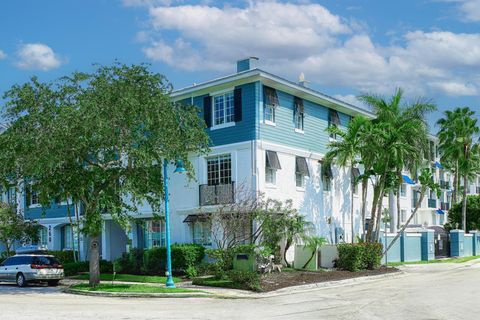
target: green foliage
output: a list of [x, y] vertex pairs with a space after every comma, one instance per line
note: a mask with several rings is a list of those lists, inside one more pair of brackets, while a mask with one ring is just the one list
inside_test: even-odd
[[308, 237], [304, 238], [305, 244], [304, 248], [305, 247], [311, 250], [312, 252], [311, 256], [310, 257], [303, 266], [302, 269], [305, 269], [311, 261], [321, 246], [327, 244], [328, 242], [326, 238], [322, 237], [314, 236], [310, 236], [312, 237]]
[[59, 263], [65, 264], [75, 262], [74, 255], [74, 251], [72, 250], [63, 250], [65, 251], [56, 250], [58, 251], [50, 250], [49, 249], [48, 254], [53, 255], [61, 262]]
[[[480, 195], [468, 195], [467, 198], [467, 205], [466, 209], [467, 213], [467, 221], [466, 219], [467, 230], [480, 230]], [[462, 225], [462, 204], [458, 203], [451, 208], [448, 213], [448, 224], [445, 226], [449, 229], [456, 229]]]
[[241, 245], [226, 249], [210, 249], [206, 251], [209, 258], [213, 260], [209, 267], [211, 272], [216, 275], [217, 278], [223, 278], [226, 272], [233, 269], [233, 259], [236, 253], [244, 253], [255, 254], [255, 245]]
[[[76, 275], [80, 273], [85, 273], [89, 271], [89, 262], [87, 261], [82, 261], [78, 262], [68, 262], [63, 264], [64, 268], [65, 276], [72, 276]], [[113, 273], [113, 265], [110, 261], [102, 260], [100, 262], [100, 273], [109, 274]]]
[[227, 278], [233, 282], [241, 285], [241, 286], [253, 291], [261, 291], [260, 280], [260, 276], [257, 272], [247, 271], [235, 270], [231, 270], [227, 272]]
[[194, 266], [188, 266], [185, 270], [185, 275], [188, 279], [192, 279], [196, 277], [197, 277], [198, 273], [197, 268]]
[[4, 202], [0, 202], [0, 241], [5, 247], [7, 256], [11, 256], [12, 254], [11, 248], [15, 242], [37, 242], [39, 235], [40, 225], [34, 221], [24, 220], [23, 216], [17, 213], [14, 206]]
[[132, 274], [141, 274], [143, 265], [144, 253], [144, 249], [135, 248], [131, 248], [128, 253], [123, 253], [121, 257], [116, 261], [117, 273]]
[[341, 244], [337, 245], [339, 257], [337, 261], [337, 267], [340, 269], [346, 270], [354, 272], [361, 270], [367, 269], [371, 270], [379, 267], [381, 262], [382, 252], [382, 245], [379, 243], [362, 243], [358, 244]]

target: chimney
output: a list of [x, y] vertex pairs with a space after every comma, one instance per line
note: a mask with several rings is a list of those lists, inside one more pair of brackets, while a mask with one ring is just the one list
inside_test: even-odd
[[248, 58], [240, 60], [237, 61], [237, 73], [249, 70], [256, 68], [258, 59], [260, 58], [254, 57], [248, 57]]
[[301, 72], [299, 76], [299, 85], [304, 86], [302, 87], [307, 87], [309, 82], [305, 78], [305, 76], [303, 72]]

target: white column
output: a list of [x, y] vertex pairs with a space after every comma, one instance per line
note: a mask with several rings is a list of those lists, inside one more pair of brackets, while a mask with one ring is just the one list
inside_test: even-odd
[[102, 258], [103, 260], [107, 260], [109, 261], [111, 257], [110, 256], [110, 221], [106, 220], [105, 220], [102, 227], [102, 235], [101, 239], [102, 243], [101, 250], [102, 248]]

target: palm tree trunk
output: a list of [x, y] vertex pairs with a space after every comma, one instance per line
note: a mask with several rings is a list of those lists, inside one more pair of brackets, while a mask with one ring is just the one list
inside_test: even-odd
[[467, 200], [467, 191], [468, 177], [465, 173], [464, 178], [463, 199], [462, 200], [462, 226], [464, 231], [467, 232], [466, 222], [466, 218]]
[[378, 242], [380, 233], [381, 219], [382, 216], [383, 200], [385, 193], [385, 191], [383, 187], [381, 193], [377, 206], [376, 226], [373, 242]]
[[352, 161], [351, 170], [351, 242], [353, 245], [355, 236], [354, 225], [354, 199], [355, 183], [355, 179], [353, 171], [354, 169], [353, 163]]
[[368, 242], [372, 242], [373, 240], [373, 232], [376, 219], [376, 214], [377, 204], [379, 200], [380, 191], [381, 191], [379, 186], [375, 184], [374, 188], [374, 192], [371, 211], [370, 220], [368, 227], [367, 234], [366, 238]]
[[455, 168], [453, 185], [452, 200], [452, 205], [457, 203], [458, 182], [459, 181], [458, 176], [458, 159], [455, 164]]
[[395, 243], [408, 226], [420, 207], [425, 195], [426, 191], [426, 189], [422, 189], [422, 190], [419, 201], [417, 203], [414, 210], [407, 220], [403, 226], [397, 233], [395, 237], [390, 243], [386, 249], [384, 250], [383, 255], [385, 255], [388, 251]]
[[363, 236], [363, 240], [365, 240], [366, 231], [365, 228], [365, 224], [366, 208], [368, 192], [368, 178], [363, 178], [362, 183], [362, 203], [361, 212], [362, 224]]
[[401, 208], [400, 197], [402, 181], [403, 178], [402, 177], [401, 171], [398, 171], [397, 174], [400, 182], [397, 189], [396, 205], [397, 207], [397, 230], [400, 229], [401, 225]]

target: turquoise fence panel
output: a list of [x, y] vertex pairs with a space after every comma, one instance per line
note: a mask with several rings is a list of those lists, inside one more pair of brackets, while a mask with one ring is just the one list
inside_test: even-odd
[[[382, 263], [385, 264], [388, 259], [388, 262], [401, 262], [401, 239], [397, 239], [397, 240], [387, 253], [382, 259]], [[385, 244], [385, 236], [381, 234], [380, 241], [385, 249], [392, 241], [395, 236], [395, 234], [387, 234], [387, 244]]]
[[421, 240], [422, 245], [421, 252], [422, 260], [427, 261], [436, 259], [435, 258], [435, 249], [434, 234], [434, 230], [425, 230], [421, 232], [422, 237]]
[[472, 234], [465, 234], [464, 237], [464, 256], [472, 256], [473, 254], [473, 240], [474, 238]]
[[463, 257], [464, 255], [464, 231], [462, 230], [451, 230], [450, 233], [450, 252], [452, 257]]
[[480, 232], [478, 231], [470, 231], [471, 234], [473, 234], [472, 247], [472, 254], [475, 256], [480, 255]]
[[404, 233], [402, 237], [403, 238], [402, 245], [403, 245], [402, 252], [403, 254], [402, 261], [406, 262], [410, 262], [419, 261], [422, 259], [422, 251], [421, 249], [422, 245], [421, 243], [422, 237], [420, 233]]

